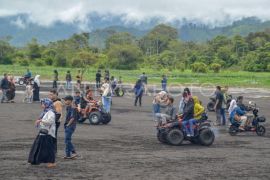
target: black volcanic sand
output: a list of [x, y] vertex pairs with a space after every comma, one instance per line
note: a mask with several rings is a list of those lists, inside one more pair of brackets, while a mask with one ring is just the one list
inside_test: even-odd
[[[78, 124], [72, 141], [81, 157], [76, 160], [65, 160], [61, 158], [64, 156], [64, 135], [62, 123], [59, 134], [59, 151], [57, 157], [57, 167], [53, 169], [48, 169], [46, 165], [32, 166], [27, 163], [28, 154], [37, 132], [34, 126], [34, 120], [38, 117], [41, 110], [39, 103], [33, 104], [25, 104], [21, 102], [22, 94], [16, 97], [17, 104], [0, 104], [0, 158], [1, 162], [0, 169], [0, 179], [23, 179], [27, 180], [36, 179], [145, 179], [195, 179], [206, 180], [233, 179], [270, 180], [270, 123], [269, 98], [249, 99], [257, 102], [260, 108], [260, 114], [265, 116], [269, 119], [265, 124], [267, 131], [265, 137], [260, 137], [253, 133], [244, 133], [233, 137], [228, 134], [226, 128], [214, 128], [216, 136], [214, 144], [210, 147], [204, 147], [186, 142], [181, 146], [176, 147], [162, 144], [157, 141], [156, 134], [155, 124], [152, 120], [151, 107], [151, 103], [152, 97], [143, 97], [143, 107], [133, 107], [133, 99], [127, 97], [119, 98], [113, 98], [112, 117], [112, 122], [108, 125], [90, 126], [88, 122], [82, 124]], [[200, 97], [205, 106], [208, 101], [208, 97]], [[209, 113], [210, 119], [214, 120], [215, 114]], [[174, 103], [178, 104], [179, 98]]]

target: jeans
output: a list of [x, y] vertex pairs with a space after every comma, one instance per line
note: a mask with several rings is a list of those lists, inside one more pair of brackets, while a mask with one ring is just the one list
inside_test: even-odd
[[166, 92], [167, 92], [167, 84], [162, 84], [162, 90]]
[[100, 80], [96, 80], [96, 88], [100, 88], [100, 84], [101, 84]]
[[221, 113], [221, 109], [216, 109], [216, 125], [220, 125], [221, 123], [222, 114]]
[[55, 79], [53, 82], [53, 88], [57, 88], [57, 81]]
[[184, 129], [184, 130], [186, 133], [187, 134], [191, 134], [190, 130], [187, 126], [188, 122], [189, 123], [188, 119], [187, 121], [182, 121], [182, 125]]
[[153, 120], [157, 119], [156, 118], [156, 114], [159, 113], [160, 113], [160, 104], [153, 104]]
[[67, 89], [71, 89], [71, 81], [66, 81], [66, 87]]
[[191, 119], [187, 122], [189, 122], [189, 131], [191, 136], [194, 136], [194, 131], [193, 126], [196, 122], [196, 120], [195, 119]]
[[3, 103], [6, 99], [7, 101], [7, 93], [8, 89], [2, 89], [2, 94], [3, 92], [1, 99], [1, 103]]
[[66, 157], [70, 157], [73, 152], [74, 154], [75, 150], [75, 149], [71, 141], [72, 140], [72, 136], [75, 130], [75, 127], [65, 127], [65, 137], [66, 151], [65, 149], [66, 153]]
[[140, 107], [142, 104], [142, 97], [143, 93], [139, 94], [138, 96], [136, 96], [134, 105], [137, 106], [137, 103], [139, 99], [139, 101]]
[[111, 97], [108, 97], [102, 96], [102, 102], [104, 110], [108, 113], [110, 113], [111, 103]]
[[222, 123], [222, 125], [226, 125], [226, 117], [225, 108], [223, 108], [219, 111], [221, 111]]

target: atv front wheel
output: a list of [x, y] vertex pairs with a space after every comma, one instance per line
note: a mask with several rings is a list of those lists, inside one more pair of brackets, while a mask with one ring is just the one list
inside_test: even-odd
[[209, 146], [212, 145], [215, 139], [215, 136], [212, 130], [207, 128], [206, 129], [202, 129], [200, 132], [199, 136], [199, 140], [201, 144], [201, 145], [205, 146]]
[[97, 111], [95, 112], [91, 112], [89, 116], [89, 121], [91, 125], [96, 125], [100, 124], [101, 120], [101, 113]]
[[184, 140], [184, 136], [182, 131], [178, 129], [174, 128], [175, 129], [171, 129], [168, 133], [166, 138], [169, 144], [177, 146], [182, 144], [183, 140]]

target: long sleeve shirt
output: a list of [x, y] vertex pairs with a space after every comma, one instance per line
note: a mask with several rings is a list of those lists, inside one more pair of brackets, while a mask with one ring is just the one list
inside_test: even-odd
[[51, 111], [48, 111], [43, 117], [40, 124], [40, 128], [42, 129], [46, 129], [48, 130], [48, 134], [55, 138], [55, 128], [56, 130], [55, 121], [55, 113]]

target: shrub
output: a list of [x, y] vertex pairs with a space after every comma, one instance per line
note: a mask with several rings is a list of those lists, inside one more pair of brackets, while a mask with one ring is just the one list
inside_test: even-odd
[[34, 61], [34, 65], [37, 66], [44, 66], [45, 64], [44, 60], [42, 59], [37, 59]]
[[267, 67], [267, 71], [269, 71], [270, 73], [270, 64], [268, 64]]
[[219, 73], [221, 69], [221, 65], [217, 63], [213, 63], [210, 65], [211, 71], [212, 69], [215, 73]]
[[21, 59], [20, 61], [19, 59], [19, 64], [22, 66], [29, 66], [29, 61], [26, 59]]
[[192, 72], [201, 73], [206, 73], [208, 69], [207, 70], [207, 65], [206, 64], [201, 62], [196, 62], [198, 63], [193, 63], [191, 66]]
[[62, 67], [66, 67], [67, 65], [67, 59], [63, 56], [59, 54], [57, 56], [56, 54], [54, 65], [57, 66]]

